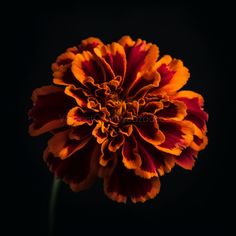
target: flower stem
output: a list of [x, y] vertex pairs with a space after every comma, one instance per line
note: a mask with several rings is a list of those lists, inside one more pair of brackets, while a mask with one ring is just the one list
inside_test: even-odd
[[49, 209], [49, 236], [53, 236], [54, 234], [55, 217], [55, 210], [57, 199], [57, 195], [60, 183], [60, 180], [58, 178], [54, 177], [52, 186], [51, 193]]

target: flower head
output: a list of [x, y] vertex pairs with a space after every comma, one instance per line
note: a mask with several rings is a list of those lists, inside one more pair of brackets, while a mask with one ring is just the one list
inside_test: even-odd
[[207, 113], [203, 111], [203, 97], [195, 92], [185, 90], [179, 91], [186, 83], [190, 75], [188, 70], [183, 64], [181, 60], [175, 59], [168, 55], [164, 56], [158, 60], [159, 50], [157, 46], [140, 39], [134, 41], [128, 36], [124, 36], [117, 42], [105, 45], [98, 39], [91, 37], [82, 41], [80, 45], [68, 49], [58, 57], [52, 65], [53, 77], [53, 82], [56, 86], [46, 86], [36, 89], [33, 93], [32, 98], [34, 105], [29, 114], [33, 121], [29, 128], [30, 135], [35, 136], [51, 131], [52, 136], [44, 153], [44, 159], [51, 171], [58, 177], [68, 183], [73, 191], [79, 191], [87, 188], [99, 177], [104, 180], [104, 190], [107, 196], [118, 202], [126, 202], [128, 197], [134, 202], [143, 202], [156, 196], [160, 189], [160, 176], [171, 171], [175, 164], [187, 169], [192, 169], [199, 151], [205, 148], [207, 142], [206, 131]]

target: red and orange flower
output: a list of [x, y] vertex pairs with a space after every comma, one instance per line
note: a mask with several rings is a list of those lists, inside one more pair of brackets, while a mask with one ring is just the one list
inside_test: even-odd
[[33, 121], [29, 128], [30, 135], [35, 136], [51, 131], [52, 136], [44, 153], [44, 159], [51, 171], [58, 177], [68, 183], [73, 191], [79, 191], [87, 188], [99, 177], [104, 180], [104, 190], [107, 196], [118, 202], [126, 202], [128, 197], [134, 202], [143, 202], [156, 196], [160, 190], [160, 176], [171, 171], [175, 164], [187, 169], [192, 169], [199, 151], [207, 146], [206, 123], [208, 116], [203, 110], [203, 97], [195, 92], [185, 90], [179, 91], [186, 83], [190, 75], [188, 69], [183, 65], [182, 61], [167, 55], [158, 60], [159, 50], [157, 46], [140, 39], [134, 41], [128, 36], [124, 36], [117, 42], [105, 45], [98, 39], [91, 37], [82, 41], [80, 45], [68, 49], [57, 58], [56, 62], [52, 64], [53, 82], [56, 86], [46, 86], [36, 89], [33, 93], [32, 98], [34, 105], [29, 114]]

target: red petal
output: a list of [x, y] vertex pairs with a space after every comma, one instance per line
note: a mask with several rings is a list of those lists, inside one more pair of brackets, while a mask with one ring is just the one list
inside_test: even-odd
[[67, 183], [68, 183], [73, 191], [79, 191], [88, 188], [93, 183], [97, 176], [98, 162], [99, 150], [99, 146], [95, 140], [91, 140], [84, 148], [78, 151], [68, 158], [64, 160], [59, 159], [54, 157], [46, 148], [44, 155], [44, 159], [52, 172], [58, 177], [62, 179]]
[[135, 175], [134, 171], [126, 168], [123, 164], [119, 155], [118, 158], [117, 163], [112, 173], [108, 176], [104, 178], [104, 190], [107, 196], [113, 200], [125, 203], [129, 196], [134, 203], [139, 202], [145, 202], [146, 200], [154, 198], [158, 194], [160, 190], [160, 183], [159, 178], [155, 177], [149, 179], [145, 179], [141, 177]]
[[29, 133], [33, 136], [39, 135], [52, 130], [60, 128], [66, 125], [66, 115], [70, 108], [76, 104], [73, 99], [65, 95], [63, 89], [57, 87], [51, 86], [44, 86], [33, 91], [32, 98], [34, 104], [33, 108], [29, 111], [28, 115], [33, 119], [33, 123], [29, 126]]
[[181, 156], [179, 156], [175, 158], [175, 161], [177, 164], [185, 169], [191, 170], [193, 167], [195, 163], [195, 161], [194, 157], [198, 156], [197, 155], [197, 152], [192, 149], [193, 148], [187, 147], [189, 148], [184, 149], [180, 155]]

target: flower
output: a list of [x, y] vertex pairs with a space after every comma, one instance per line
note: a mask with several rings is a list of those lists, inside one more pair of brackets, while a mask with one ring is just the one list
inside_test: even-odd
[[208, 116], [203, 110], [203, 99], [200, 94], [186, 90], [179, 91], [186, 83], [190, 75], [188, 69], [184, 66], [182, 61], [166, 55], [158, 60], [159, 50], [157, 46], [140, 39], [134, 41], [128, 36], [123, 36], [119, 41], [105, 45], [99, 39], [91, 37], [82, 41], [80, 45], [68, 49], [58, 57], [52, 65], [53, 77], [53, 85], [38, 88], [31, 94], [34, 105], [29, 114], [33, 121], [29, 128], [29, 133], [34, 136], [49, 132], [53, 134], [44, 153], [44, 159], [50, 169], [55, 175], [68, 183], [73, 191], [80, 191], [89, 187], [99, 176], [104, 182], [104, 191], [107, 196], [118, 202], [126, 202], [128, 197], [133, 202], [144, 202], [155, 197], [160, 192], [160, 176], [171, 171], [175, 164], [185, 169], [192, 170], [199, 151], [207, 146], [206, 123]]

